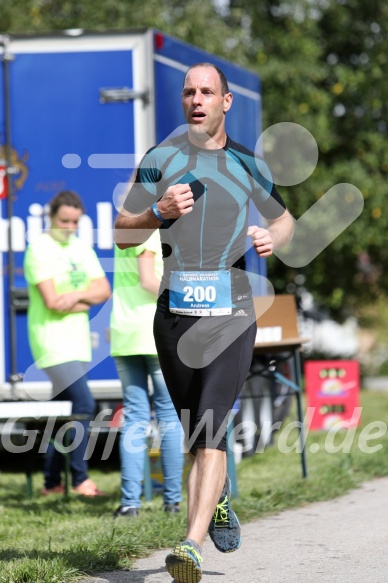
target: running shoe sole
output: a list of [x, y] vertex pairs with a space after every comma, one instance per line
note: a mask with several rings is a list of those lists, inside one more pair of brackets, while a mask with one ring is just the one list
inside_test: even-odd
[[172, 550], [170, 554], [167, 555], [166, 560], [166, 568], [171, 577], [173, 578], [176, 583], [198, 583], [202, 577], [202, 572], [201, 568], [193, 557], [189, 553], [187, 550], [178, 546]]

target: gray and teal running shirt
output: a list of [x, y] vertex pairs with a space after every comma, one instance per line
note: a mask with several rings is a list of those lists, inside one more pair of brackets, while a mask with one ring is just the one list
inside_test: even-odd
[[[171, 271], [207, 271], [231, 269], [232, 267], [245, 268], [246, 235], [248, 226], [249, 202], [252, 201], [262, 216], [267, 219], [274, 219], [284, 214], [285, 206], [272, 181], [270, 170], [263, 159], [228, 137], [224, 148], [213, 150], [199, 149], [189, 141], [186, 133], [166, 141], [148, 151], [140, 163], [134, 184], [124, 203], [124, 208], [131, 213], [141, 213], [160, 199], [171, 185], [189, 183], [195, 200], [192, 212], [177, 219], [164, 221], [160, 229], [164, 263], [163, 288], [167, 288]], [[244, 277], [244, 286], [249, 285]]]

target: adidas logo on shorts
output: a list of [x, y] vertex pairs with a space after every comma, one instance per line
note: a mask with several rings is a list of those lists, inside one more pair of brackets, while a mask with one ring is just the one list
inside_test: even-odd
[[238, 316], [247, 316], [248, 314], [242, 309], [238, 310], [234, 315], [235, 317]]

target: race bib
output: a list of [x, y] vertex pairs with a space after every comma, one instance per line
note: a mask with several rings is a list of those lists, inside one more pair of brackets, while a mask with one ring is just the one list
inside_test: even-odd
[[227, 315], [232, 313], [231, 285], [231, 271], [223, 270], [218, 271], [173, 271], [170, 276], [169, 301], [169, 306], [170, 312], [182, 315], [203, 316], [212, 316]]

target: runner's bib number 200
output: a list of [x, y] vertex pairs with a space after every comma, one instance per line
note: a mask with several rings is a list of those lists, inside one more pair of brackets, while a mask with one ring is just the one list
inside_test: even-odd
[[182, 315], [203, 316], [212, 316], [227, 315], [232, 313], [231, 287], [231, 276], [230, 271], [224, 270], [216, 271], [175, 271], [171, 272], [169, 294], [170, 299], [169, 304], [169, 308], [170, 312]]

